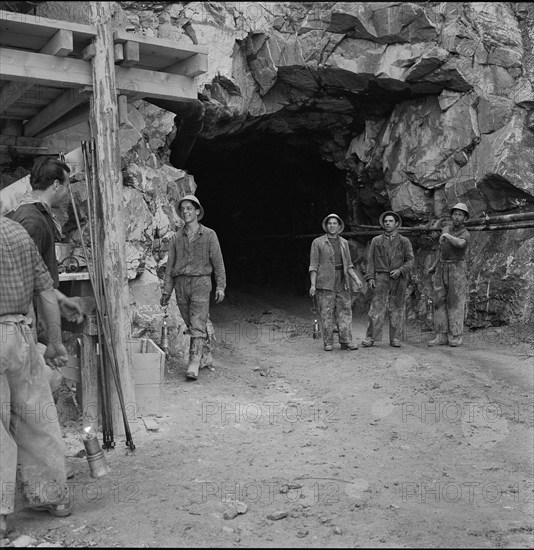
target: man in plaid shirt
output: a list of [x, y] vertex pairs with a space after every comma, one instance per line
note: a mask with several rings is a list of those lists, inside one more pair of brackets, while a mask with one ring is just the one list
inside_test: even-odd
[[15, 485], [17, 477], [24, 492], [23, 496], [25, 503], [36, 510], [47, 511], [56, 516], [66, 516], [71, 513], [66, 478], [64, 448], [60, 426], [56, 415], [51, 419], [47, 412], [48, 407], [55, 406], [45, 369], [44, 359], [38, 352], [28, 324], [28, 313], [32, 299], [39, 298], [48, 329], [48, 346], [44, 357], [54, 365], [60, 367], [67, 363], [67, 351], [62, 343], [60, 313], [51, 277], [32, 239], [21, 225], [4, 217], [0, 217], [0, 414], [0, 536], [6, 531], [6, 516], [14, 511]]

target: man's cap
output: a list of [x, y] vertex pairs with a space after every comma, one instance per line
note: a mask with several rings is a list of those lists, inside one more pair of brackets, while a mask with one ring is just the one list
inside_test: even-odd
[[198, 216], [197, 220], [199, 221], [203, 218], [204, 214], [204, 210], [199, 201], [194, 195], [187, 195], [180, 199], [180, 200], [177, 205], [177, 211], [179, 216], [180, 214], [180, 207], [182, 202], [186, 200], [191, 201], [196, 207], [196, 208], [200, 210], [200, 214]]

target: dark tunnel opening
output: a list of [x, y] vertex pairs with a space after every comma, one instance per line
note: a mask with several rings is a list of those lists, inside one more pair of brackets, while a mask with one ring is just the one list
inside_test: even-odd
[[244, 288], [253, 285], [302, 294], [309, 290], [309, 254], [312, 238], [295, 238], [299, 235], [322, 234], [321, 222], [327, 214], [334, 212], [346, 221], [347, 209], [344, 172], [320, 158], [319, 153], [309, 141], [298, 141], [295, 137], [265, 133], [257, 133], [247, 139], [243, 135], [209, 140], [198, 139], [184, 168], [194, 176], [197, 187], [196, 194], [205, 209], [203, 223], [217, 232], [224, 257], [229, 288]]

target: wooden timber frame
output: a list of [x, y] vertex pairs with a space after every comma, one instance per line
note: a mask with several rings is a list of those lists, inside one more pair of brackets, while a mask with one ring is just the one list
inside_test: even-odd
[[[144, 98], [165, 100], [180, 104], [197, 101], [197, 88], [195, 77], [207, 71], [207, 48], [163, 39], [148, 38], [113, 28], [111, 3], [103, 2], [89, 2], [89, 24], [56, 20], [20, 13], [0, 11], [0, 112], [1, 128], [19, 128], [17, 135], [0, 135], [0, 144], [22, 144], [26, 147], [40, 148], [38, 138], [51, 135], [81, 122], [88, 121], [96, 147], [99, 192], [102, 202], [102, 240], [99, 244], [104, 260], [103, 280], [109, 293], [106, 308], [111, 319], [120, 380], [127, 412], [134, 410], [135, 394], [132, 367], [128, 346], [130, 335], [129, 297], [125, 253], [125, 234], [122, 192], [121, 163], [119, 148], [119, 125], [127, 117], [126, 103]], [[83, 400], [93, 412], [98, 401], [95, 373], [86, 372], [82, 365]], [[113, 430], [118, 435], [125, 434], [117, 393], [112, 383]], [[132, 413], [128, 418], [132, 433], [139, 428], [139, 422]]]

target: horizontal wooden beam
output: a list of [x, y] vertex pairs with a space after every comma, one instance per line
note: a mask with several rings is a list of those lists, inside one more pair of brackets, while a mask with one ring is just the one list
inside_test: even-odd
[[43, 140], [38, 138], [30, 138], [22, 136], [3, 133], [0, 136], [0, 145], [5, 146], [11, 146], [15, 148], [19, 147], [24, 147], [37, 148], [42, 146]]
[[[66, 88], [75, 88], [85, 85], [92, 85], [91, 62], [83, 60], [59, 57], [11, 49], [0, 48], [0, 64], [4, 78], [15, 81], [26, 81], [35, 84], [58, 86]], [[197, 88], [194, 79], [178, 75], [142, 69], [115, 66], [117, 93], [139, 98], [146, 97], [151, 97], [176, 100], [197, 98]]]
[[[73, 50], [73, 37], [71, 31], [62, 30], [58, 30], [48, 42], [43, 47], [40, 51], [40, 53], [57, 56], [64, 57], [68, 56]], [[35, 85], [31, 83], [15, 82], [9, 82], [4, 86], [0, 92], [0, 108], [2, 112], [6, 111], [30, 89]]]
[[46, 36], [51, 37], [59, 30], [65, 30], [73, 32], [80, 38], [89, 41], [96, 35], [96, 31], [92, 26], [63, 20], [34, 16], [26, 14], [11, 12], [0, 10], [0, 40], [2, 44], [8, 43], [9, 34], [17, 34], [33, 36]]
[[177, 74], [188, 77], [195, 77], [204, 74], [208, 71], [208, 57], [205, 55], [196, 54], [188, 58], [163, 69], [161, 71], [173, 74]]
[[84, 122], [88, 122], [90, 117], [90, 104], [86, 103], [74, 108], [72, 110], [37, 134], [36, 137], [45, 137], [54, 134], [63, 130]]
[[31, 137], [35, 136], [42, 130], [46, 128], [74, 108], [83, 103], [89, 101], [88, 95], [75, 89], [69, 89], [45, 107], [24, 125], [24, 136]]
[[64, 58], [37, 53], [4, 48], [0, 46], [0, 64], [3, 76], [15, 81], [25, 81], [33, 84], [56, 85], [63, 87], [76, 87], [84, 84], [88, 85], [92, 83], [90, 63], [78, 59]]
[[140, 98], [147, 97], [151, 97], [165, 99], [173, 99], [178, 101], [182, 98], [187, 99], [196, 99], [198, 95], [196, 82], [192, 78], [156, 71], [134, 68], [126, 68], [119, 66], [115, 66], [116, 82], [116, 86], [117, 94], [123, 94]]
[[141, 58], [143, 54], [152, 55], [156, 55], [162, 57], [167, 57], [178, 60], [187, 58], [196, 54], [202, 54], [207, 56], [209, 49], [205, 46], [191, 45], [184, 42], [177, 42], [172, 40], [159, 38], [151, 38], [124, 31], [115, 31], [113, 35], [114, 43], [123, 43], [129, 41], [140, 43], [140, 52]]

